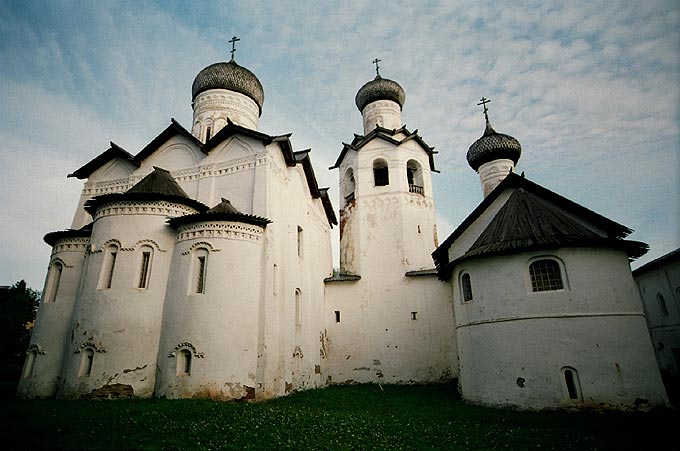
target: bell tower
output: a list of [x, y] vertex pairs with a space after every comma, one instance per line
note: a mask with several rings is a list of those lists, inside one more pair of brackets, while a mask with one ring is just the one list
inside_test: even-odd
[[397, 82], [381, 77], [378, 64], [380, 60], [376, 59], [376, 77], [362, 86], [356, 95], [355, 103], [362, 115], [364, 134], [355, 136], [351, 143], [344, 143], [341, 153], [333, 168], [339, 168], [340, 198], [340, 267], [342, 273], [359, 275], [363, 278], [403, 278], [406, 272], [433, 268], [431, 253], [437, 246], [437, 237], [431, 175], [435, 170], [433, 156], [436, 152], [423, 141], [416, 131], [410, 132], [401, 122], [401, 111], [405, 101], [405, 92]]

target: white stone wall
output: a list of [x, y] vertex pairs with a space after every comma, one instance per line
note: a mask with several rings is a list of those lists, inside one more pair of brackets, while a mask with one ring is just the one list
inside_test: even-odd
[[[31, 398], [52, 397], [56, 395], [61, 374], [64, 352], [68, 351], [67, 345], [70, 341], [71, 318], [81, 279], [86, 250], [89, 240], [85, 238], [69, 238], [58, 240], [53, 248], [42, 298], [37, 312], [27, 357], [19, 383], [18, 396]], [[61, 272], [56, 269], [57, 265], [61, 266]]]
[[[106, 385], [119, 384], [130, 386], [136, 396], [147, 397], [153, 394], [161, 319], [175, 237], [174, 231], [167, 226], [166, 221], [168, 217], [194, 212], [194, 210], [179, 204], [164, 202], [121, 201], [104, 205], [98, 209], [91, 237], [90, 246], [71, 324], [71, 338], [67, 343], [62, 376], [64, 381], [57, 396], [67, 398], [85, 395]], [[147, 288], [139, 288], [142, 249], [153, 249]], [[110, 257], [108, 249], [112, 245], [118, 246], [110, 289], [107, 285]], [[83, 375], [83, 357], [88, 348], [94, 352], [90, 375]]]
[[514, 170], [514, 161], [507, 159], [498, 159], [487, 163], [482, 164], [478, 169], [484, 197], [486, 197], [508, 174]]
[[[464, 399], [495, 405], [506, 404], [532, 408], [578, 405], [634, 406], [637, 398], [644, 399], [653, 405], [665, 404], [666, 398], [653, 354], [641, 306], [629, 268], [626, 254], [622, 251], [605, 249], [566, 248], [552, 251], [518, 253], [514, 255], [481, 257], [464, 261], [456, 267], [452, 277], [453, 296], [460, 364], [460, 386]], [[556, 291], [532, 292], [528, 269], [533, 258], [551, 257], [560, 263], [565, 289]], [[581, 394], [577, 400], [569, 399], [562, 370], [565, 366], [577, 371]], [[470, 274], [473, 297], [472, 301], [462, 302], [461, 273]]]
[[210, 89], [199, 94], [193, 102], [193, 112], [192, 134], [204, 143], [208, 140], [208, 131], [210, 127], [210, 137], [215, 136], [227, 123], [227, 118], [236, 124], [257, 131], [260, 112], [257, 103], [247, 96], [236, 92], [223, 89]]
[[369, 103], [362, 112], [364, 132], [365, 135], [371, 132], [378, 126], [388, 129], [398, 129], [402, 127], [401, 116], [401, 108], [398, 103], [388, 100], [380, 100]]

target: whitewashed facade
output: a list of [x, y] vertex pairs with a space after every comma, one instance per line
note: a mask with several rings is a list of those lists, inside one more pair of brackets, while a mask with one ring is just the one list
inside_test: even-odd
[[[363, 119], [364, 134], [345, 144], [333, 168], [338, 170], [340, 194], [339, 222], [326, 192], [318, 186], [308, 151], [294, 151], [287, 135], [269, 136], [257, 130], [265, 93], [254, 74], [232, 61], [210, 65], [198, 74], [192, 87], [194, 116], [190, 131], [174, 121], [135, 156], [113, 143], [109, 149], [70, 175], [85, 181], [71, 229], [46, 235], [53, 248], [41, 304], [18, 393], [22, 397], [203, 397], [221, 400], [272, 398], [297, 390], [337, 383], [422, 383], [458, 381], [464, 398], [476, 402], [532, 408], [603, 404], [618, 407], [666, 402], [628, 261], [635, 247], [607, 233], [617, 227], [598, 215], [582, 219], [600, 237], [583, 244], [568, 240], [560, 244], [468, 255], [517, 190], [527, 189], [572, 217], [584, 213], [512, 173], [520, 152], [518, 141], [489, 127], [468, 155], [472, 168], [480, 172], [486, 199], [441, 246], [438, 241], [433, 194], [434, 149], [400, 123], [406, 93], [396, 82], [378, 76], [360, 89], [355, 100]], [[527, 271], [532, 260], [548, 254], [562, 265], [566, 286], [548, 293], [532, 293]], [[340, 269], [333, 271], [329, 230], [337, 224], [340, 229]], [[473, 300], [461, 289], [461, 270], [472, 280]]]

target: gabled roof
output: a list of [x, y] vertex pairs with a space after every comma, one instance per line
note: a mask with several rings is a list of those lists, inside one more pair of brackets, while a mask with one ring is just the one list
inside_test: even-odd
[[107, 203], [128, 200], [149, 200], [153, 201], [164, 200], [181, 203], [200, 211], [204, 211], [208, 209], [205, 205], [200, 202], [190, 198], [188, 196], [171, 175], [169, 171], [158, 167], [154, 167], [154, 171], [149, 174], [127, 191], [123, 193], [115, 193], [100, 195], [89, 200], [85, 203], [84, 209], [93, 216], [99, 207]]
[[114, 159], [119, 158], [129, 162], [139, 168], [139, 163], [135, 161], [133, 156], [121, 147], [111, 141], [110, 144], [110, 148], [105, 151], [90, 161], [67, 176], [68, 177], [74, 177], [80, 179], [84, 179], [88, 177], [96, 170], [101, 167], [106, 163]]
[[[439, 153], [434, 151], [434, 147], [428, 146], [419, 134], [417, 129], [412, 132], [408, 131], [405, 126], [398, 129], [389, 129], [378, 126], [377, 127], [365, 136], [355, 134], [351, 144], [343, 143], [343, 148], [338, 158], [335, 163], [330, 169], [338, 168], [342, 162], [348, 150], [353, 150], [358, 151], [368, 143], [375, 139], [381, 139], [396, 146], [399, 146], [411, 140], [415, 140], [423, 149], [428, 155], [431, 172], [440, 172], [435, 169], [434, 160], [434, 154]], [[407, 137], [400, 139], [396, 139], [395, 135], [404, 133]]]
[[151, 155], [171, 138], [176, 135], [180, 135], [185, 137], [198, 147], [202, 152], [207, 153], [204, 149], [203, 143], [196, 138], [173, 118], [171, 118], [171, 122], [169, 126], [144, 147], [134, 158], [136, 162], [140, 163]]
[[[501, 254], [534, 249], [548, 249], [569, 246], [603, 246], [623, 248], [633, 260], [647, 252], [648, 246], [644, 243], [623, 240], [632, 230], [511, 172], [432, 254], [441, 279], [447, 279], [456, 264], [465, 259], [480, 255]], [[462, 256], [450, 263], [448, 257], [448, 251], [453, 243], [480, 217], [499, 196], [504, 190], [512, 188], [516, 189], [489, 224], [472, 245]]]
[[280, 145], [283, 154], [284, 160], [288, 166], [295, 166], [296, 163], [294, 157], [290, 139], [291, 134], [273, 136], [235, 124], [227, 117], [227, 124], [216, 134], [207, 141], [204, 148], [205, 152], [208, 153], [219, 144], [229, 137], [236, 135], [242, 135], [261, 141], [265, 146], [275, 142]]

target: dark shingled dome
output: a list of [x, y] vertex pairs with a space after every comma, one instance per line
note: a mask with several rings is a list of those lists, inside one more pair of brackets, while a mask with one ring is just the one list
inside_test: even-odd
[[401, 108], [405, 102], [405, 93], [403, 89], [397, 82], [383, 78], [378, 74], [375, 79], [364, 84], [357, 93], [355, 98], [355, 102], [360, 112], [370, 103], [379, 100], [390, 100], [398, 103]]
[[491, 161], [499, 159], [510, 159], [516, 164], [520, 158], [521, 152], [521, 146], [518, 140], [511, 136], [497, 132], [492, 128], [490, 123], [487, 122], [485, 131], [482, 137], [480, 138], [471, 145], [467, 153], [467, 159], [470, 166], [476, 171], [482, 165]]
[[232, 60], [228, 62], [221, 62], [213, 64], [201, 70], [194, 80], [192, 87], [192, 102], [202, 92], [211, 89], [224, 89], [240, 93], [249, 97], [257, 103], [261, 114], [264, 98], [264, 93], [262, 85], [256, 76], [250, 71]]

